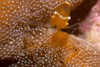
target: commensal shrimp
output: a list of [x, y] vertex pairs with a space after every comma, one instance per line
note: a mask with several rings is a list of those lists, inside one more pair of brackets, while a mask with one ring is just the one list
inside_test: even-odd
[[[22, 67], [67, 67], [72, 66], [76, 67], [83, 66], [100, 66], [99, 61], [100, 63], [100, 54], [98, 50], [93, 47], [92, 46], [92, 45], [85, 41], [77, 38], [78, 37], [71, 36], [68, 34], [64, 32], [60, 31], [60, 29], [64, 28], [68, 29], [66, 27], [67, 24], [68, 26], [68, 20], [70, 20], [69, 13], [70, 15], [70, 11], [83, 2], [85, 0], [0, 0], [1, 1], [0, 8], [0, 59], [13, 58], [13, 61], [16, 57], [17, 61], [18, 59], [17, 63], [14, 63], [9, 66], [10, 67], [17, 67], [15, 66]], [[52, 26], [56, 26], [58, 28], [52, 28]], [[61, 10], [61, 11], [58, 10], [62, 9]], [[55, 23], [54, 21], [55, 19]], [[46, 26], [47, 24], [47, 28]]]
[[54, 13], [51, 17], [51, 20], [50, 21], [52, 26], [55, 27], [56, 25], [57, 29], [61, 29], [64, 28], [68, 29], [67, 25], [69, 25], [68, 22], [69, 19], [70, 21], [71, 17], [69, 16], [71, 9], [71, 7], [69, 3], [66, 2], [64, 3], [57, 7], [57, 8]]

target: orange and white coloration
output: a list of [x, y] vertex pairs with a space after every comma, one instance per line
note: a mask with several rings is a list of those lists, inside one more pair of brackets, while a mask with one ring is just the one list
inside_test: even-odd
[[[24, 51], [25, 44], [23, 40], [24, 40], [24, 37], [26, 37], [27, 31], [25, 34], [24, 30], [26, 30], [23, 28], [29, 25], [34, 27], [35, 26], [42, 26], [47, 24], [45, 23], [49, 23], [50, 18], [53, 13], [58, 6], [62, 3], [64, 2], [68, 2], [71, 6], [71, 7], [75, 7], [72, 5], [76, 4], [74, 5], [78, 5], [84, 0], [70, 0], [72, 1], [68, 0], [0, 0], [0, 46], [1, 44], [0, 49], [0, 59], [9, 58], [18, 58], [23, 55], [23, 54], [25, 50]], [[32, 36], [34, 37], [37, 35]], [[30, 35], [29, 37], [31, 37]]]
[[[50, 23], [50, 19], [55, 11], [57, 7], [66, 2], [67, 3], [69, 3], [71, 9], [75, 8], [78, 5], [84, 1], [82, 0], [4, 0], [0, 0], [1, 1], [0, 8], [0, 52], [0, 59], [13, 58], [17, 58], [18, 60], [18, 62], [11, 65], [8, 67], [17, 67], [15, 66], [22, 67], [53, 67], [57, 66], [57, 67], [61, 66], [66, 67], [73, 66], [77, 67], [82, 66], [100, 66], [100, 64], [98, 64], [100, 61], [100, 54], [98, 49], [96, 49], [89, 44], [89, 43], [85, 41], [74, 37], [64, 32], [58, 31], [50, 26], [51, 27], [45, 27], [46, 24]], [[10, 51], [11, 50], [13, 51]], [[9, 52], [11, 53], [8, 53]]]
[[58, 6], [53, 15], [52, 15], [50, 20], [51, 24], [53, 27], [56, 26], [58, 30], [60, 29], [67, 28], [68, 28], [67, 25], [69, 25], [68, 22], [69, 19], [70, 21], [71, 17], [69, 16], [71, 9], [71, 7], [69, 3], [65, 2], [66, 3], [63, 3], [59, 6]]

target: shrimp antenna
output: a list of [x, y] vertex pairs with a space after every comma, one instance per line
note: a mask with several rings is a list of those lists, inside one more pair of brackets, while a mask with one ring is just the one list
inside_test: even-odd
[[76, 23], [72, 25], [68, 26], [69, 29], [80, 24], [79, 22], [77, 23]]

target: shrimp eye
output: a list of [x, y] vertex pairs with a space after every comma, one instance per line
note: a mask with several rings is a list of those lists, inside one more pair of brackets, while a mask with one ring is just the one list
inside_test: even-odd
[[70, 15], [71, 8], [70, 4], [66, 2], [64, 2], [64, 3], [58, 6], [54, 13], [51, 17], [50, 22], [52, 27], [56, 26], [58, 28], [56, 29], [61, 29], [67, 27], [68, 24], [69, 26], [68, 21], [69, 19], [70, 21], [69, 13]]

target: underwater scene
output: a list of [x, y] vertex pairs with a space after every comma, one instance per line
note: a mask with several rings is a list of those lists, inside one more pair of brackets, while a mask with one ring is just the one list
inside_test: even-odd
[[0, 67], [100, 67], [100, 0], [0, 0]]

